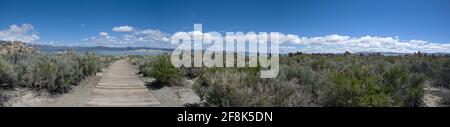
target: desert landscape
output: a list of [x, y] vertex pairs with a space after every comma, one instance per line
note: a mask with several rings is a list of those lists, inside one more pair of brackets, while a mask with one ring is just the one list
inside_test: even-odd
[[[73, 62], [70, 70], [63, 70], [62, 65], [57, 67], [55, 63], [62, 62], [55, 58], [53, 63], [47, 63], [49, 67], [54, 67], [33, 75], [28, 75], [30, 79], [24, 79], [23, 73], [19, 75], [14, 69], [19, 68], [19, 64], [10, 65], [9, 61], [2, 59], [1, 99], [1, 106], [24, 107], [69, 107], [102, 106], [106, 107], [115, 106], [125, 107], [136, 106], [140, 107], [155, 106], [178, 107], [186, 105], [193, 105], [199, 103], [199, 99], [189, 86], [193, 84], [191, 80], [186, 80], [182, 86], [166, 88], [157, 87], [157, 89], [151, 85], [155, 78], [139, 76], [136, 66], [131, 65], [124, 56], [100, 56], [88, 53], [78, 56], [73, 49], [65, 53], [51, 54], [45, 54], [35, 49], [30, 45], [17, 41], [15, 42], [3, 42], [1, 48], [3, 58], [17, 59], [24, 60], [22, 62], [38, 62], [36, 63], [28, 63], [22, 66], [33, 64], [40, 64], [44, 59], [29, 60], [25, 57], [35, 57], [34, 53], [47, 57], [61, 57], [68, 58], [62, 60]], [[31, 81], [20, 84], [18, 80], [26, 80]], [[39, 79], [38, 75], [42, 76], [44, 75], [43, 79]], [[38, 82], [45, 82], [45, 83], [37, 85]], [[27, 70], [33, 72], [36, 70]], [[81, 63], [76, 63], [75, 60]], [[69, 66], [65, 63], [64, 66]], [[154, 96], [158, 97], [157, 100]]]
[[396, 123], [403, 125], [425, 123], [428, 127], [446, 120], [450, 105], [450, 0], [0, 0], [0, 114], [3, 125], [31, 124], [35, 126], [63, 126], [80, 124], [84, 126], [98, 123], [104, 126], [111, 124], [118, 126], [158, 126], [219, 126], [264, 127], [293, 125], [338, 126], [365, 125], [384, 126]]
[[281, 110], [300, 110], [304, 109], [291, 107], [450, 107], [450, 23], [450, 2], [443, 0], [373, 0], [369, 1], [351, 0], [213, 0], [163, 0], [153, 1], [131, 0], [112, 0], [107, 2], [100, 0], [0, 0], [0, 7], [0, 42], [0, 107], [158, 107], [152, 110], [164, 107], [202, 107], [206, 110], [212, 107], [289, 107]]
[[98, 55], [91, 53], [78, 53], [74, 50], [68, 50], [63, 53], [45, 53], [27, 44], [17, 41], [13, 42], [3, 42], [0, 48], [1, 54], [0, 64], [1, 74], [1, 106], [12, 107], [77, 107], [94, 106], [109, 107], [113, 106], [128, 107], [132, 106], [143, 107], [218, 107], [383, 107], [444, 107], [449, 105], [450, 55], [446, 54], [427, 54], [423, 53], [387, 55], [380, 53], [352, 53], [348, 52], [341, 54], [310, 54], [298, 52], [281, 55], [280, 61], [281, 65], [278, 77], [271, 79], [263, 79], [258, 76], [260, 67], [226, 68], [217, 67], [213, 68], [176, 68], [172, 65], [168, 54], [164, 53], [153, 55]]

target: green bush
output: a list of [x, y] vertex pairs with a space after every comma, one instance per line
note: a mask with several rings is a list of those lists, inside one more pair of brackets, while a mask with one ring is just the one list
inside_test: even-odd
[[323, 77], [322, 77], [318, 74], [319, 73], [314, 71], [308, 66], [297, 65], [299, 64], [296, 65], [288, 66], [282, 66], [281, 70], [287, 72], [285, 73], [287, 81], [288, 80], [295, 80], [299, 87], [300, 85], [304, 90], [306, 89], [310, 91], [304, 91], [312, 94], [315, 99], [318, 95], [319, 94], [318, 91], [323, 83]]
[[384, 90], [390, 94], [390, 95], [394, 100], [394, 105], [399, 106], [404, 106], [415, 107], [420, 106], [422, 97], [423, 95], [423, 90], [424, 76], [415, 74], [412, 74], [406, 70], [403, 66], [397, 65], [391, 68], [384, 74], [382, 83], [383, 83]]
[[98, 60], [97, 60], [99, 64], [98, 64], [97, 68], [98, 72], [101, 72], [102, 70], [102, 68], [106, 68], [113, 62], [119, 59], [119, 57], [117, 57], [110, 55], [106, 55], [102, 56], [97, 56], [98, 58]]
[[3, 87], [12, 87], [13, 83], [12, 80], [13, 82], [12, 71], [12, 65], [11, 65], [4, 60], [4, 59], [0, 57], [0, 86]]
[[[167, 55], [164, 61], [160, 55], [157, 59], [146, 56], [136, 56], [130, 57], [130, 61], [139, 67], [140, 72], [146, 76], [158, 77], [157, 81], [175, 81], [169, 79], [174, 71], [177, 78], [182, 77], [183, 73], [185, 77], [195, 80], [193, 87], [195, 92], [203, 101], [207, 106], [361, 106], [365, 107], [402, 106], [413, 107], [422, 105], [423, 91], [423, 85], [427, 82], [433, 83], [437, 86], [449, 87], [450, 81], [450, 57], [442, 56], [424, 57], [407, 56], [357, 55], [309, 54], [303, 54], [296, 55], [293, 54], [280, 57], [280, 72], [277, 78], [269, 79], [261, 79], [258, 75], [261, 69], [260, 67], [230, 68], [187, 68], [173, 69]], [[165, 84], [174, 84], [165, 82]]]
[[176, 84], [182, 78], [182, 74], [181, 71], [173, 66], [170, 60], [170, 56], [164, 54], [162, 55], [161, 55], [156, 59], [152, 65], [152, 69], [149, 71], [151, 72], [150, 75], [156, 79], [156, 81], [162, 85], [168, 86]]
[[99, 68], [100, 65], [96, 62], [98, 62], [98, 58], [95, 54], [91, 53], [86, 53], [84, 57], [81, 59], [81, 63], [83, 68], [83, 71], [84, 75], [89, 76], [94, 74], [99, 71], [100, 71], [101, 68]]
[[434, 79], [434, 85], [437, 86], [448, 88], [450, 88], [450, 60], [445, 61], [447, 62], [442, 63], [440, 68], [438, 69], [436, 73], [437, 73]]
[[205, 73], [198, 78], [193, 86], [194, 90], [201, 99], [206, 101], [208, 105], [215, 106], [243, 106], [250, 105], [247, 103], [252, 103], [251, 100], [252, 93], [251, 89], [247, 90], [247, 86], [251, 87], [255, 85], [256, 83], [254, 76], [249, 75], [245, 73], [240, 73], [235, 70], [220, 70], [210, 69]]
[[128, 61], [132, 64], [137, 66], [139, 71], [139, 74], [141, 74], [145, 77], [150, 77], [151, 75], [154, 62], [154, 61], [158, 60], [153, 56], [144, 56], [135, 55], [131, 56], [128, 56]]
[[46, 90], [52, 93], [65, 93], [70, 90], [71, 86], [76, 85], [84, 78], [92, 75], [101, 70], [101, 68], [105, 66], [114, 60], [112, 57], [101, 57], [89, 53], [83, 56], [79, 56], [75, 54], [60, 54], [54, 55], [38, 54], [15, 53], [8, 55], [3, 55], [4, 59], [0, 60], [0, 66], [1, 74], [9, 78], [2, 78], [0, 82], [11, 82], [7, 85], [10, 87], [23, 87], [32, 88], [38, 90]]
[[297, 80], [288, 80], [284, 75], [280, 75], [278, 78], [270, 79], [259, 79], [257, 86], [253, 91], [259, 95], [255, 97], [256, 99], [252, 106], [264, 106], [277, 107], [298, 106], [313, 106], [313, 93], [310, 93], [312, 88], [307, 86], [298, 84]]
[[57, 65], [54, 63], [48, 60], [44, 60], [36, 63], [36, 67], [33, 73], [35, 73], [34, 80], [34, 84], [33, 82], [32, 87], [39, 89], [46, 89], [50, 91], [55, 91], [57, 88], [58, 87], [55, 81], [56, 81], [58, 70], [59, 69]]
[[[68, 55], [66, 56], [62, 56], [58, 58], [59, 60], [55, 62], [58, 67], [57, 77], [55, 81], [55, 86], [50, 90], [52, 90], [56, 92], [65, 93], [70, 89], [70, 86], [76, 85], [84, 78], [83, 71], [80, 69], [82, 68], [78, 62], [73, 59], [77, 59], [77, 57], [72, 55]], [[71, 66], [66, 66], [69, 65]]]
[[13, 86], [16, 87], [16, 86], [23, 87], [28, 87], [32, 88], [35, 81], [34, 77], [38, 74], [36, 73], [35, 72], [36, 66], [36, 62], [40, 61], [40, 55], [32, 54], [27, 54], [29, 55], [23, 54], [16, 54], [9, 56], [12, 64], [14, 65], [14, 72], [13, 76], [15, 76], [14, 78], [14, 82]]
[[323, 91], [324, 91], [323, 105], [328, 106], [387, 106], [390, 100], [381, 90], [376, 83], [377, 77], [369, 73], [365, 68], [360, 67], [355, 69], [345, 70], [342, 72], [334, 72], [326, 83]]
[[280, 74], [278, 78], [270, 79], [261, 79], [258, 74], [253, 71], [258, 68], [208, 68], [205, 72], [201, 74], [195, 82], [193, 88], [197, 95], [209, 106], [231, 107], [250, 106], [303, 106], [310, 106], [312, 101], [312, 95], [309, 89], [301, 85], [297, 84], [297, 80], [290, 80], [286, 78], [284, 73]]
[[323, 104], [326, 106], [362, 106], [366, 107], [393, 106], [420, 106], [423, 93], [422, 87], [423, 81], [422, 76], [412, 75], [403, 67], [398, 65], [390, 68], [380, 77], [368, 71], [368, 67], [362, 66], [340, 72], [334, 72], [329, 79], [324, 89], [324, 96]]
[[141, 74], [143, 74], [144, 77], [148, 77], [151, 76], [153, 66], [153, 62], [149, 61], [148, 62], [144, 62], [139, 65], [139, 69]]

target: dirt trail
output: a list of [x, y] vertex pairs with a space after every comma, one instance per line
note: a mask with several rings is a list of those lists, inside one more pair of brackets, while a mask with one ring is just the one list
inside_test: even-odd
[[160, 103], [152, 94], [138, 77], [136, 74], [136, 69], [130, 64], [125, 60], [119, 60], [109, 66], [110, 67], [106, 72], [102, 74], [102, 78], [100, 81], [91, 92], [91, 96], [90, 100], [86, 104], [86, 106], [133, 106], [141, 107], [152, 106], [156, 106], [160, 104]]

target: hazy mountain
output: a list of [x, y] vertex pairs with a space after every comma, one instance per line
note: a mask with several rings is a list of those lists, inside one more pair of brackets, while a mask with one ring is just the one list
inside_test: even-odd
[[172, 49], [159, 48], [139, 47], [109, 47], [101, 46], [91, 47], [71, 46], [60, 46], [40, 45], [34, 45], [32, 46], [42, 52], [49, 53], [61, 53], [72, 50], [76, 51], [78, 53], [93, 52], [97, 54], [110, 55], [120, 55], [129, 54], [127, 55], [133, 54], [137, 54], [150, 55], [163, 53], [172, 51]]

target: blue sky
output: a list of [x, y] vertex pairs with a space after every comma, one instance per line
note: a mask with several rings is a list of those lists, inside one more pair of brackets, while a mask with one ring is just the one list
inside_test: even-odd
[[[0, 29], [4, 32], [12, 29], [11, 24], [22, 28], [24, 23], [32, 26], [31, 33], [39, 37], [38, 42], [56, 42], [62, 44], [83, 43], [93, 37], [98, 36], [100, 32], [108, 33], [108, 36], [119, 38], [125, 33], [112, 32], [112, 27], [129, 26], [138, 31], [142, 31], [147, 29], [156, 30], [168, 36], [179, 31], [193, 31], [193, 23], [203, 23], [203, 32], [214, 31], [234, 31], [278, 32], [304, 37], [313, 44], [313, 37], [322, 37], [323, 41], [329, 41], [338, 36], [345, 41], [356, 40], [368, 36], [372, 39], [392, 39], [400, 43], [410, 43], [418, 40], [433, 44], [443, 44], [450, 43], [450, 0], [444, 0], [208, 0], [108, 0], [0, 0]], [[296, 48], [308, 46], [285, 45]], [[6, 38], [12, 34], [4, 34], [2, 38]], [[330, 46], [326, 45], [318, 48]]]

